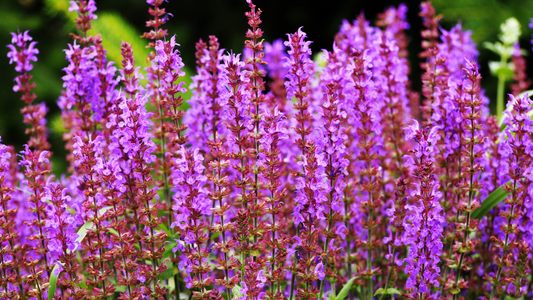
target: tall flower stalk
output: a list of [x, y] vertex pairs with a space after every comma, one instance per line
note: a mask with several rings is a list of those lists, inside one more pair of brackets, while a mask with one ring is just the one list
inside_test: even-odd
[[406, 138], [417, 143], [416, 147], [411, 151], [412, 155], [404, 156], [406, 166], [416, 166], [413, 175], [416, 182], [411, 186], [413, 199], [406, 207], [408, 214], [404, 221], [405, 232], [403, 236], [403, 243], [409, 246], [411, 250], [405, 260], [405, 271], [409, 276], [406, 283], [406, 289], [410, 290], [409, 299], [426, 299], [430, 297], [432, 288], [439, 286], [438, 277], [440, 273], [440, 258], [443, 246], [442, 239], [442, 224], [444, 220], [443, 210], [439, 202], [441, 196], [434, 172], [435, 155], [438, 150], [437, 143], [439, 137], [437, 127], [419, 129], [418, 121], [414, 124], [406, 129]]
[[480, 152], [481, 150], [479, 146], [484, 142], [485, 137], [480, 136], [479, 119], [480, 121], [480, 107], [482, 103], [479, 97], [479, 81], [482, 77], [479, 73], [477, 64], [472, 61], [466, 60], [466, 67], [464, 70], [466, 78], [463, 85], [463, 97], [458, 100], [458, 104], [465, 109], [461, 110], [462, 116], [461, 126], [464, 133], [463, 138], [463, 143], [466, 149], [462, 154], [461, 159], [464, 163], [462, 172], [465, 174], [462, 184], [465, 192], [461, 195], [457, 204], [457, 215], [456, 224], [458, 233], [453, 247], [454, 255], [453, 259], [456, 273], [454, 282], [448, 279], [447, 288], [450, 290], [455, 300], [461, 289], [466, 287], [467, 283], [461, 277], [461, 270], [470, 263], [466, 256], [472, 250], [474, 245], [471, 237], [477, 230], [478, 220], [472, 219], [471, 214], [480, 205], [476, 195], [480, 188], [479, 177], [479, 172], [483, 171], [483, 167], [479, 163]]
[[[492, 285], [490, 300], [496, 296], [514, 294], [515, 297], [522, 297], [525, 293], [524, 284], [520, 278], [512, 278], [511, 275], [514, 264], [520, 264], [517, 258], [528, 254], [528, 246], [520, 244], [518, 238], [520, 234], [524, 205], [526, 201], [526, 189], [530, 184], [530, 179], [527, 178], [532, 160], [527, 154], [526, 148], [531, 145], [530, 133], [531, 123], [527, 114], [531, 109], [531, 100], [526, 97], [516, 98], [511, 95], [508, 105], [513, 110], [506, 112], [508, 116], [505, 120], [507, 127], [501, 145], [503, 152], [508, 154], [505, 164], [511, 180], [503, 186], [508, 194], [504, 202], [505, 206], [500, 212], [500, 216], [504, 219], [500, 226], [500, 234], [491, 236], [490, 241], [499, 254], [496, 259], [497, 270], [495, 274], [487, 274], [486, 278]], [[509, 288], [511, 284], [515, 286], [516, 292]]]
[[[312, 117], [309, 112], [310, 102], [310, 80], [313, 73], [313, 64], [310, 58], [311, 52], [309, 46], [310, 42], [305, 40], [307, 35], [299, 28], [296, 33], [288, 35], [288, 40], [284, 44], [289, 48], [287, 57], [284, 66], [288, 68], [285, 84], [288, 99], [297, 98], [292, 108], [296, 111], [295, 114], [296, 124], [291, 135], [296, 139], [295, 143], [301, 152], [300, 160], [306, 155], [308, 138], [311, 133], [311, 123]], [[298, 262], [298, 258], [294, 257], [294, 262], [290, 284], [291, 288], [289, 299], [292, 300], [295, 287], [296, 271], [296, 266]], [[297, 236], [301, 232], [297, 227]]]

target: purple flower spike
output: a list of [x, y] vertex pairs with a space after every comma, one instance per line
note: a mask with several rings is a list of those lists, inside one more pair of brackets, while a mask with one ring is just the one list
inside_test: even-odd
[[403, 235], [403, 243], [410, 248], [408, 256], [405, 260], [405, 272], [409, 277], [406, 283], [406, 288], [411, 290], [411, 296], [420, 293], [428, 293], [431, 286], [438, 287], [439, 283], [437, 279], [440, 275], [440, 256], [443, 248], [442, 237], [444, 218], [444, 213], [439, 201], [442, 195], [438, 191], [439, 185], [436, 180], [436, 176], [432, 172], [432, 166], [435, 161], [435, 156], [438, 150], [436, 145], [440, 137], [436, 127], [427, 127], [420, 129], [416, 119], [413, 125], [406, 128], [406, 138], [414, 140], [417, 144], [412, 151], [412, 156], [404, 155], [404, 162], [406, 167], [414, 164], [415, 168], [413, 175], [416, 179], [410, 190], [410, 194], [413, 199], [413, 204], [406, 204], [407, 216], [404, 221], [405, 231]]

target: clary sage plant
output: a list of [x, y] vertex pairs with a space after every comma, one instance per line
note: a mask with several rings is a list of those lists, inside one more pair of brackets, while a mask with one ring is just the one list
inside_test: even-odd
[[[72, 43], [66, 46], [63, 91], [59, 99], [69, 166], [67, 174], [52, 176], [45, 104], [37, 102], [31, 73], [39, 52], [29, 32], [13, 33], [8, 56], [18, 74], [13, 88], [27, 105], [22, 109], [28, 142], [20, 153], [14, 153], [14, 146], [0, 145], [0, 299], [332, 299], [521, 299], [532, 298], [533, 184], [532, 102], [525, 93], [530, 83], [525, 73], [525, 62], [517, 43], [521, 28], [514, 18], [502, 25], [501, 42], [486, 45], [502, 57], [490, 67], [500, 80], [497, 118], [489, 113], [489, 100], [481, 88], [476, 46], [460, 24], [448, 30], [439, 26], [440, 18], [429, 2], [422, 3], [422, 92], [412, 90], [410, 71], [417, 63], [407, 61], [406, 6], [386, 9], [373, 25], [362, 15], [352, 22], [344, 21], [329, 50], [324, 49], [319, 62], [313, 61], [308, 37], [302, 28], [271, 44], [262, 40], [261, 11], [249, 0], [248, 26], [242, 54], [224, 50], [214, 35], [196, 44], [196, 73], [185, 74], [177, 39], [163, 28], [168, 16], [161, 0], [147, 0], [152, 20], [147, 21], [148, 32], [143, 35], [151, 52], [145, 70], [136, 65], [130, 43], [122, 42], [122, 62], [110, 62], [100, 36], [88, 34], [96, 9], [94, 0], [71, 1], [71, 9], [79, 14]], [[505, 81], [514, 81], [507, 107], [503, 112], [503, 89]], [[185, 85], [183, 77], [190, 76], [193, 84]]]

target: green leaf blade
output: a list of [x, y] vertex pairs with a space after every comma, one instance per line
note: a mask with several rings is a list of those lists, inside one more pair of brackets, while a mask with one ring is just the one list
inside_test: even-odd
[[[502, 186], [493, 191], [481, 204], [481, 206], [476, 209], [472, 214], [471, 217], [475, 219], [482, 219], [485, 215], [489, 213], [491, 209], [498, 205], [501, 202], [505, 200], [508, 195], [508, 193], [507, 192], [503, 190], [503, 186]], [[509, 180], [508, 185], [510, 182]]]
[[241, 290], [242, 289], [239, 285], [235, 285], [232, 289], [232, 293], [237, 297], [239, 297], [237, 298], [243, 297], [243, 293], [242, 295]]
[[336, 300], [344, 300], [347, 296], [349, 292], [350, 291], [354, 281], [356, 278], [357, 277], [353, 277], [344, 285], [339, 293], [336, 298]]
[[59, 273], [56, 275], [57, 270], [60, 268], [60, 264], [63, 265], [61, 262], [58, 262], [58, 264], [56, 264], [51, 273], [51, 275], [49, 281], [48, 295], [48, 299], [53, 299], [55, 298], [55, 294], [57, 287], [57, 281], [60, 273]]

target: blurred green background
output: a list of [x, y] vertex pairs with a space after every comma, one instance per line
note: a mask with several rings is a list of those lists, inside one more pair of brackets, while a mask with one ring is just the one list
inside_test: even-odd
[[[76, 14], [68, 12], [68, 0], [0, 0], [0, 45], [7, 45], [11, 40], [10, 32], [30, 30], [30, 34], [38, 41], [39, 59], [32, 72], [37, 86], [35, 92], [38, 96], [37, 101], [45, 101], [50, 111], [47, 118], [51, 128], [50, 138], [55, 156], [55, 171], [64, 170], [64, 151], [58, 124], [59, 109], [55, 103], [62, 89], [62, 69], [67, 65], [63, 51], [72, 40], [68, 34], [75, 31], [73, 20]], [[302, 25], [312, 43], [312, 49], [315, 53], [323, 49], [331, 49], [333, 38], [343, 19], [352, 20], [362, 12], [370, 21], [375, 21], [376, 15], [390, 6], [404, 3], [409, 7], [408, 17], [411, 27], [408, 32], [411, 39], [410, 50], [411, 63], [413, 67], [412, 78], [415, 89], [420, 89], [420, 75], [418, 54], [420, 50], [420, 36], [421, 21], [418, 15], [420, 1], [352, 1], [329, 0], [315, 6], [304, 0], [254, 0], [255, 4], [263, 11], [262, 18], [265, 41], [271, 41], [280, 38], [286, 38], [286, 33], [295, 32]], [[195, 44], [199, 38], [207, 40], [209, 35], [217, 35], [222, 48], [238, 52], [242, 51], [248, 21], [243, 13], [248, 10], [246, 0], [223, 0], [179, 1], [171, 0], [163, 6], [174, 15], [165, 26], [171, 35], [175, 34], [189, 75], [193, 75]], [[473, 31], [473, 38], [478, 45], [485, 41], [496, 41], [499, 30], [499, 25], [513, 15], [522, 25], [521, 47], [531, 52], [530, 38], [533, 30], [528, 28], [529, 18], [533, 16], [533, 1], [519, 0], [434, 0], [433, 4], [438, 13], [445, 15], [440, 25], [447, 30], [458, 22], [462, 22], [464, 28]], [[143, 65], [147, 50], [143, 48], [146, 42], [138, 37], [145, 31], [145, 21], [150, 18], [145, 0], [96, 0], [98, 18], [92, 27], [101, 32], [110, 59], [120, 62], [120, 41], [132, 42], [138, 63]], [[0, 62], [0, 133], [3, 143], [16, 146], [17, 152], [27, 140], [19, 111], [23, 104], [18, 95], [12, 91], [13, 78], [17, 75], [6, 56], [8, 49], [4, 48], [3, 57]], [[488, 73], [487, 60], [497, 60], [496, 55], [479, 46], [480, 62], [483, 77], [482, 84], [491, 100], [495, 98], [497, 81]], [[533, 62], [531, 54], [527, 59], [530, 67]]]

